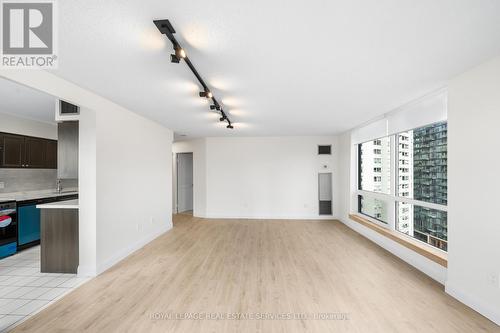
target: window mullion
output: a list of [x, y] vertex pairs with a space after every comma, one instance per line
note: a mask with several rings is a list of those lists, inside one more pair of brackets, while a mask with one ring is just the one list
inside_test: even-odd
[[390, 154], [391, 158], [390, 179], [390, 198], [388, 202], [388, 212], [389, 210], [388, 219], [388, 225], [391, 230], [395, 230], [396, 218], [397, 218], [396, 213], [396, 203], [395, 198], [397, 191], [396, 186], [397, 186], [396, 182], [397, 174], [397, 158], [396, 145], [395, 134], [390, 137]]

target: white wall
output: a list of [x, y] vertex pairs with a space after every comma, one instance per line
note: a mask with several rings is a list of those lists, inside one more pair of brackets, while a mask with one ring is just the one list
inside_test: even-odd
[[197, 217], [206, 217], [206, 139], [197, 139], [193, 140], [175, 142], [172, 147], [173, 157], [173, 166], [174, 170], [173, 175], [173, 185], [172, 189], [173, 193], [173, 210], [175, 210], [176, 204], [176, 172], [175, 168], [176, 164], [176, 153], [186, 153], [190, 152], [193, 153], [193, 215]]
[[80, 106], [83, 113], [80, 119], [79, 176], [80, 203], [79, 222], [84, 229], [80, 229], [80, 260], [79, 275], [94, 275], [101, 272], [143, 245], [172, 227], [171, 214], [172, 191], [171, 176], [172, 171], [171, 146], [173, 135], [170, 130], [152, 121], [142, 117], [112, 102], [46, 71], [17, 70], [0, 70], [0, 76], [36, 89]]
[[[207, 195], [206, 216], [214, 218], [226, 217], [237, 218], [282, 218], [301, 219], [318, 218], [318, 172], [333, 172], [333, 189], [337, 189], [336, 157], [338, 153], [336, 137], [236, 137], [231, 138], [206, 138], [206, 167]], [[321, 144], [332, 144], [332, 155], [317, 156], [317, 147]], [[333, 215], [338, 213], [337, 201], [338, 193], [333, 192]], [[326, 170], [321, 167], [327, 165]]]
[[97, 272], [97, 215], [96, 211], [97, 207], [96, 159], [96, 112], [87, 108], [81, 108], [79, 120], [79, 150], [78, 167], [79, 177], [78, 181], [79, 193], [79, 260], [78, 274], [84, 276], [94, 276]]
[[57, 140], [57, 123], [47, 123], [24, 118], [15, 116], [8, 114], [0, 113], [0, 132], [4, 132], [44, 138]]
[[449, 211], [448, 215], [449, 257], [448, 280], [446, 284], [446, 291], [500, 325], [500, 225], [498, 214], [500, 180], [498, 173], [500, 162], [498, 147], [500, 140], [500, 57], [467, 72], [452, 80], [449, 87], [448, 146], [448, 202]]
[[96, 142], [97, 184], [97, 271], [101, 272], [159, 235], [172, 227], [171, 211], [172, 193], [172, 147], [173, 133], [159, 124], [146, 119], [131, 112], [124, 112], [118, 109], [109, 109], [104, 112], [97, 112]]

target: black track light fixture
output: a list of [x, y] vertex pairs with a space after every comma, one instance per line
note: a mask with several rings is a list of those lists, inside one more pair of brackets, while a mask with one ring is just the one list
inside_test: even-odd
[[220, 111], [222, 116], [219, 121], [225, 121], [228, 123], [227, 128], [232, 129], [233, 126], [230, 120], [227, 116], [222, 109], [220, 104], [214, 96], [200, 74], [198, 72], [189, 58], [185, 50], [181, 46], [174, 36], [176, 32], [172, 25], [168, 19], [161, 20], [155, 20], [153, 21], [156, 26], [161, 33], [165, 35], [169, 39], [172, 44], [175, 53], [170, 55], [170, 59], [172, 63], [179, 63], [182, 58], [186, 64], [194, 75], [201, 86], [202, 91], [199, 94], [200, 97], [211, 99], [212, 104], [210, 106], [210, 110], [215, 110]]
[[202, 91], [204, 92], [199, 92], [199, 96], [202, 97], [209, 98], [209, 99], [213, 97], [213, 94], [209, 91]]
[[180, 58], [175, 55], [176, 54], [172, 54], [171, 53], [170, 58], [171, 63], [178, 63], [180, 62]]

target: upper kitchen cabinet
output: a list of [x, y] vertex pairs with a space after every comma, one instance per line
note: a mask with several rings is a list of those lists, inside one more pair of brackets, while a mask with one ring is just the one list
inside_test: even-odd
[[1, 161], [1, 167], [8, 168], [13, 168], [24, 167], [24, 143], [25, 139], [23, 136], [8, 134], [1, 134], [0, 139], [1, 139], [0, 148], [1, 153], [2, 157]]
[[65, 122], [58, 123], [58, 152], [57, 156], [58, 172], [58, 178], [63, 179], [78, 179], [78, 132], [79, 126], [78, 121], [67, 121]]
[[57, 169], [57, 141], [52, 140], [6, 133], [0, 133], [0, 168], [38, 168]]
[[46, 166], [46, 140], [38, 138], [25, 137], [25, 167], [36, 168], [42, 168]]
[[53, 169], [57, 169], [57, 158], [58, 142], [53, 140], [46, 140], [46, 149], [45, 164], [48, 168]]

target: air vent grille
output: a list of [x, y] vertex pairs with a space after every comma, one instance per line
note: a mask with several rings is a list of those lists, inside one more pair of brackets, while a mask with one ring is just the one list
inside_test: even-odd
[[321, 155], [331, 155], [331, 145], [319, 145], [318, 148], [318, 154]]
[[78, 115], [79, 113], [79, 107], [70, 103], [60, 100], [60, 115]]

